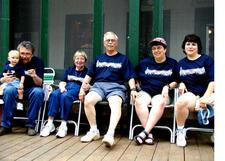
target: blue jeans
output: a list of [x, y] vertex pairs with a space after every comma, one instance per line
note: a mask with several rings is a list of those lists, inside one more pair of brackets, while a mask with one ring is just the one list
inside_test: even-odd
[[5, 87], [4, 88], [8, 86], [12, 86], [18, 88], [19, 87], [19, 83], [20, 83], [18, 79], [15, 80], [11, 82], [7, 83], [5, 83], [1, 84], [1, 87]]
[[[42, 107], [44, 98], [44, 93], [42, 88], [40, 87], [31, 87], [33, 88], [24, 89], [24, 93], [23, 93], [25, 101], [26, 99], [29, 101], [29, 105], [27, 113], [27, 116], [28, 118], [26, 126], [33, 128], [34, 128], [36, 124], [35, 121], [37, 118], [39, 110]], [[16, 98], [18, 95], [17, 88], [13, 87], [14, 86], [9, 86], [4, 89], [4, 94], [3, 98], [4, 102], [2, 118], [2, 123], [0, 124], [4, 127], [8, 127], [10, 128], [12, 127], [12, 123], [14, 112], [14, 111], [16, 108]]]
[[70, 114], [72, 108], [73, 102], [74, 101], [78, 99], [78, 94], [80, 89], [80, 85], [76, 85], [78, 84], [71, 82], [66, 85], [67, 92], [61, 93], [59, 89], [56, 90], [52, 92], [49, 98], [49, 102], [48, 107], [49, 110], [48, 115], [49, 116], [55, 117], [59, 111], [61, 119], [67, 121]]

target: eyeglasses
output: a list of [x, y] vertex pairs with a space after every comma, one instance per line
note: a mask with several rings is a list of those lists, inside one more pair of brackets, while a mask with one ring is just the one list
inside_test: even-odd
[[160, 45], [156, 45], [158, 46], [154, 46], [151, 48], [152, 50], [153, 51], [165, 49]]
[[107, 39], [104, 41], [108, 42], [112, 41], [110, 42], [115, 42], [117, 40], [115, 39]]

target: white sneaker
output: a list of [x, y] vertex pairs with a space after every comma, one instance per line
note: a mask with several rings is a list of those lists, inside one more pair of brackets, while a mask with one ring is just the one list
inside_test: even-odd
[[18, 102], [17, 105], [17, 110], [23, 110], [23, 104], [20, 102]]
[[186, 137], [185, 139], [186, 135], [186, 129], [182, 128], [184, 129], [177, 129], [177, 135], [176, 142], [177, 146], [183, 147], [186, 146]]
[[47, 123], [41, 131], [40, 134], [40, 136], [45, 137], [51, 135], [49, 134], [55, 131], [55, 127], [54, 124], [49, 124]]
[[104, 137], [102, 141], [105, 145], [107, 147], [111, 147], [115, 144], [114, 137], [114, 136], [106, 134], [105, 136], [104, 134]]
[[63, 125], [64, 126], [60, 125], [58, 129], [58, 131], [56, 135], [57, 138], [62, 138], [66, 136], [67, 134], [67, 130], [68, 130], [67, 126]]
[[0, 104], [4, 104], [4, 103], [3, 99], [0, 99]]
[[100, 135], [99, 130], [95, 130], [97, 131], [88, 131], [87, 134], [82, 137], [81, 138], [81, 142], [91, 142], [92, 140], [96, 140], [100, 138]]

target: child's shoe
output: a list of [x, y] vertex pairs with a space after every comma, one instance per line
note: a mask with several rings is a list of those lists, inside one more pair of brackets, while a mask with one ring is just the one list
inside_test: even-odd
[[4, 103], [3, 99], [0, 99], [0, 105], [3, 104], [4, 104]]

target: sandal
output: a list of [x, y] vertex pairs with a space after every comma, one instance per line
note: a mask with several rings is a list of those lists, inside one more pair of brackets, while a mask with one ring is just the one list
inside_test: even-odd
[[148, 133], [146, 131], [142, 131], [142, 132], [138, 134], [138, 135], [134, 137], [134, 141], [139, 145], [140, 145], [144, 143], [146, 138], [148, 137]]
[[146, 138], [144, 142], [145, 144], [150, 145], [154, 145], [154, 142], [153, 135], [150, 133]]

